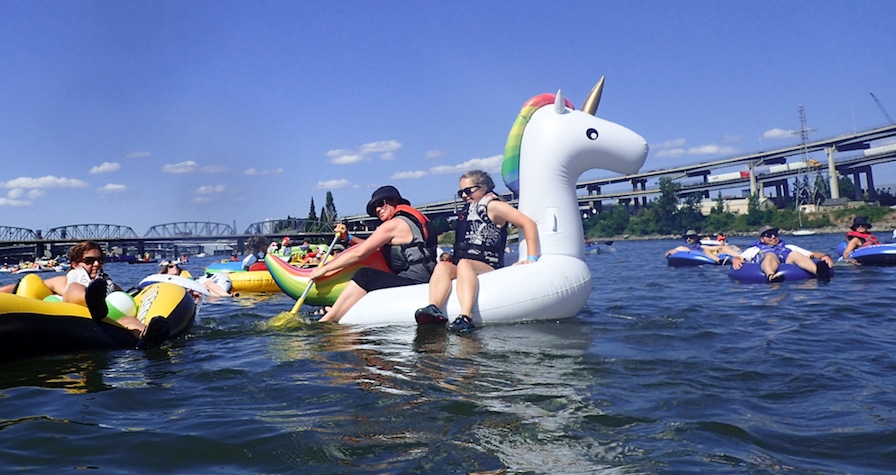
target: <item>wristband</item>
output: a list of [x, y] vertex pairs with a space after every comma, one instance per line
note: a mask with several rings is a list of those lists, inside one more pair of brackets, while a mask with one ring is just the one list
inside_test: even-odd
[[349, 242], [349, 243], [353, 240], [354, 236], [352, 234], [348, 233], [347, 234], [347, 240], [344, 242]]
[[539, 257], [530, 255], [528, 257], [527, 255], [527, 260], [534, 261], [532, 262], [537, 262]]

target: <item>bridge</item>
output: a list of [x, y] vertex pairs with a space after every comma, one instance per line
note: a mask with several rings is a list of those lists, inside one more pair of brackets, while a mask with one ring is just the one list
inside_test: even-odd
[[[779, 196], [787, 194], [787, 182], [801, 174], [827, 172], [833, 198], [839, 198], [837, 177], [852, 174], [858, 200], [862, 191], [874, 189], [872, 166], [896, 160], [896, 146], [871, 148], [871, 142], [896, 136], [896, 124], [884, 127], [779, 149], [709, 162], [655, 170], [580, 182], [576, 187], [586, 191], [577, 198], [582, 211], [601, 212], [604, 200], [635, 207], [646, 206], [649, 197], [659, 195], [660, 189], [646, 187], [649, 180], [667, 177], [680, 184], [680, 195], [697, 194], [707, 199], [712, 191], [749, 186], [751, 193], [762, 193], [763, 188], [772, 187]], [[222, 223], [191, 221], [166, 223], [152, 226], [141, 236], [128, 226], [109, 224], [78, 224], [56, 227], [43, 232], [18, 227], [0, 226], [0, 256], [19, 255], [43, 255], [47, 251], [54, 252], [83, 240], [94, 240], [112, 245], [135, 247], [142, 254], [148, 248], [168, 253], [179, 248], [195, 248], [210, 244], [227, 248], [242, 254], [245, 239], [253, 235], [264, 235], [272, 239], [286, 236], [319, 240], [332, 236], [332, 224], [296, 218], [268, 220], [251, 224], [240, 234], [233, 226]], [[453, 217], [463, 205], [462, 201], [455, 199], [416, 206], [431, 219]], [[353, 233], [364, 235], [376, 227], [378, 220], [365, 215], [356, 215], [343, 218]], [[823, 151], [827, 157], [827, 164], [795, 167], [811, 152]], [[606, 192], [603, 188], [629, 183], [632, 188]], [[839, 159], [835, 154], [855, 151], [865, 151], [860, 155]], [[721, 174], [713, 173], [734, 167], [746, 168], [738, 172]], [[516, 200], [508, 193], [501, 198], [513, 204]], [[788, 160], [794, 157], [803, 159], [787, 166]], [[866, 185], [863, 190], [860, 180], [864, 175]]]
[[223, 223], [192, 221], [166, 223], [151, 226], [141, 237], [129, 226], [110, 224], [77, 224], [55, 227], [44, 232], [18, 227], [0, 226], [0, 261], [9, 262], [33, 259], [37, 256], [61, 256], [73, 245], [84, 240], [92, 240], [105, 244], [107, 249], [118, 254], [142, 255], [146, 252], [166, 257], [178, 256], [182, 253], [197, 254], [207, 246], [212, 246], [229, 255], [233, 252], [243, 255], [245, 242], [250, 236], [263, 235], [272, 239], [280, 239], [286, 236], [317, 240], [333, 237], [333, 224], [305, 219], [290, 218], [269, 220], [252, 224], [240, 234], [233, 226]]

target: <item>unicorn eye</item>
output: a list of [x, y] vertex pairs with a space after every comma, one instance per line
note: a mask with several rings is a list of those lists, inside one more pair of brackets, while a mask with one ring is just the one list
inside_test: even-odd
[[587, 135], [588, 139], [593, 140], [597, 139], [599, 135], [597, 130], [593, 128], [589, 128], [586, 132], [586, 137]]

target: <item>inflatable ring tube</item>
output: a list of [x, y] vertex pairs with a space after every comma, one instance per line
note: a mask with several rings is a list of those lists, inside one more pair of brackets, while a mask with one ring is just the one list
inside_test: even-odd
[[53, 294], [42, 278], [35, 274], [27, 274], [17, 283], [14, 292], [15, 296], [16, 295], [39, 300], [42, 300]]
[[[769, 282], [759, 263], [746, 262], [740, 269], [733, 269], [729, 271], [728, 276], [732, 279], [739, 282], [756, 283], [767, 283]], [[782, 273], [784, 277], [783, 281], [791, 281], [811, 279], [817, 276], [793, 264], [784, 263], [779, 266], [778, 272]]]
[[718, 263], [702, 252], [690, 250], [688, 251], [681, 251], [670, 254], [667, 258], [667, 264], [671, 267], [686, 267], [704, 265], [708, 264], [713, 265], [718, 265]]
[[[137, 342], [132, 331], [125, 328], [116, 321], [107, 318], [98, 322], [92, 319], [87, 308], [78, 304], [62, 302], [47, 302], [18, 295], [0, 293], [0, 361], [4, 361], [49, 354], [55, 354], [100, 349], [121, 349], [134, 348]], [[138, 309], [137, 318], [146, 323], [153, 318], [168, 318], [171, 333], [169, 338], [174, 338], [187, 332], [193, 323], [196, 311], [195, 302], [182, 286], [166, 283], [149, 285], [134, 297]]]
[[858, 248], [851, 253], [851, 258], [863, 265], [878, 266], [896, 266], [896, 244], [881, 244], [862, 247]]
[[843, 254], [848, 244], [846, 241], [842, 241], [837, 247], [836, 252], [838, 259], [842, 259]]
[[225, 261], [221, 262], [213, 263], [206, 267], [206, 272], [243, 272], [242, 263], [241, 261]]
[[[391, 272], [381, 252], [374, 252], [363, 260], [334, 274], [325, 276], [318, 280], [306, 296], [305, 304], [313, 305], [332, 305], [358, 269], [365, 267]], [[316, 266], [302, 268], [290, 265], [275, 257], [266, 257], [265, 261], [268, 265], [269, 273], [282, 291], [294, 299], [298, 299], [303, 293], [309, 281], [309, 276]], [[325, 266], [342, 258], [342, 253], [332, 258]]]
[[281, 290], [269, 271], [264, 270], [254, 271], [232, 272], [228, 274], [232, 282], [232, 292], [280, 292]]
[[203, 285], [194, 280], [177, 275], [159, 274], [152, 274], [143, 279], [137, 286], [138, 288], [142, 289], [153, 283], [164, 282], [172, 283], [198, 293], [205, 297], [210, 297], [210, 291]]
[[259, 261], [254, 263], [249, 267], [248, 271], [266, 271], [269, 269], [264, 261]]

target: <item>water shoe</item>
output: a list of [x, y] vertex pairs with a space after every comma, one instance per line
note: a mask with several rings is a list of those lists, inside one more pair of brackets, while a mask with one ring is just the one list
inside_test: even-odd
[[138, 340], [136, 349], [151, 349], [160, 346], [170, 335], [170, 327], [166, 318], [160, 316], [156, 316], [151, 319]]
[[448, 327], [448, 330], [455, 333], [460, 334], [468, 333], [474, 331], [475, 327], [470, 317], [461, 313]]
[[107, 281], [103, 278], [96, 278], [87, 285], [85, 295], [85, 299], [87, 306], [92, 318], [98, 321], [102, 320], [108, 316], [108, 307], [105, 300], [107, 293]]
[[419, 309], [415, 313], [415, 319], [418, 325], [426, 325], [428, 324], [443, 325], [448, 322], [448, 319], [435, 304], [431, 304], [427, 306]]

